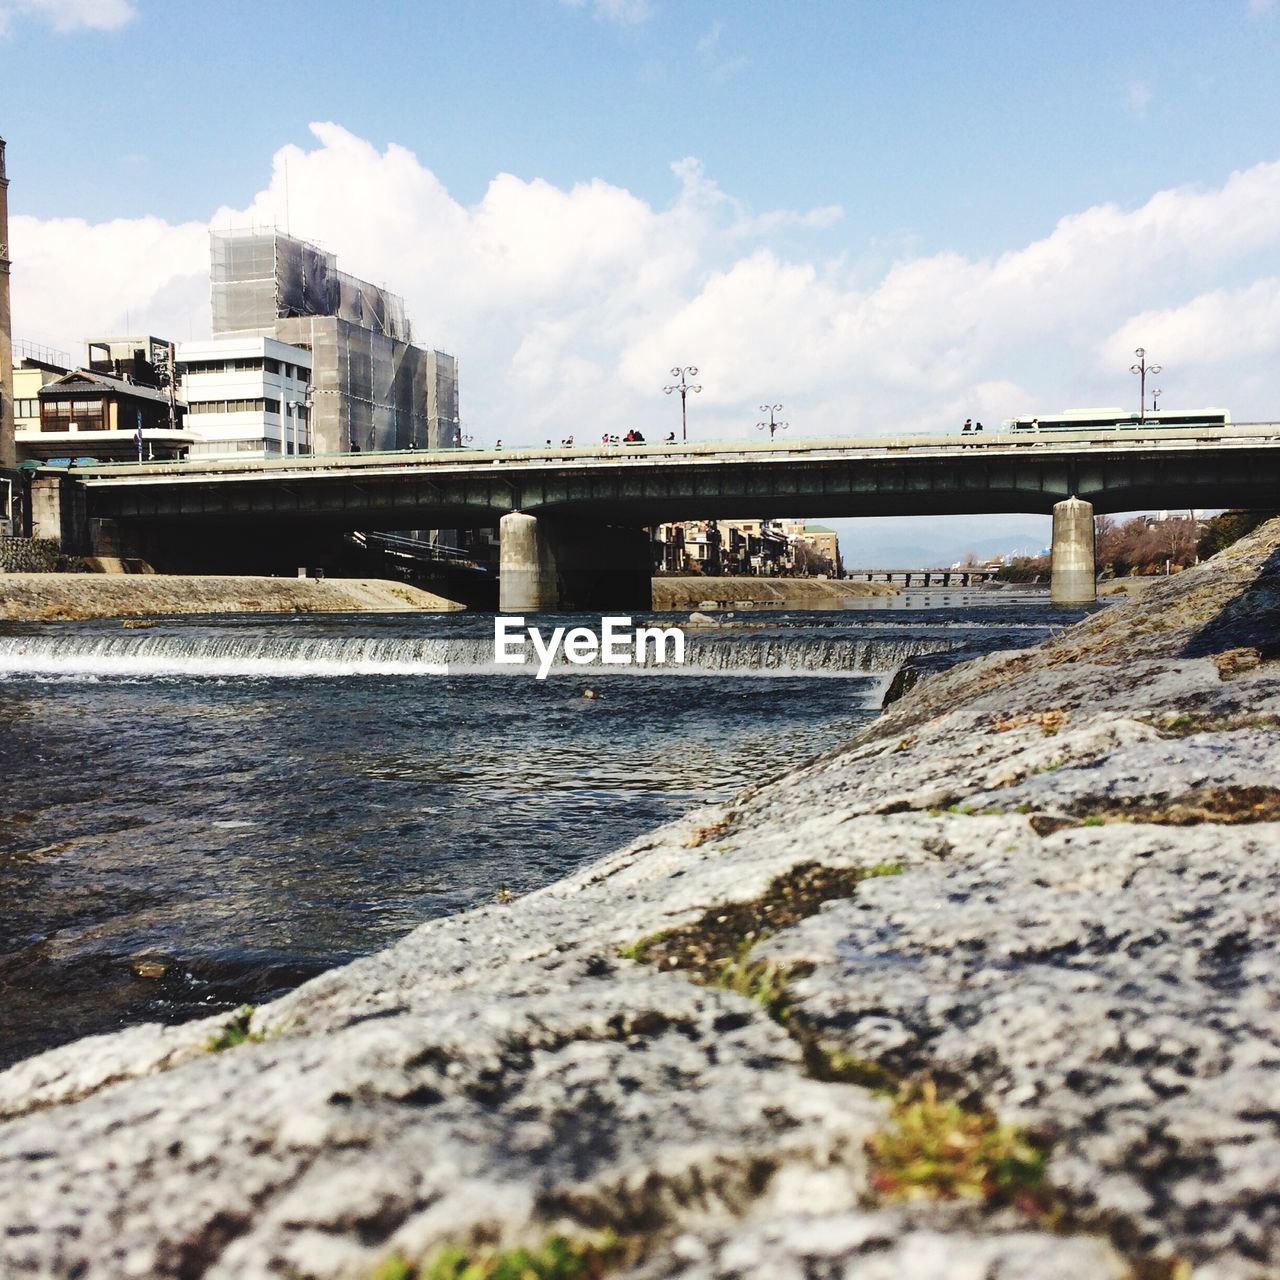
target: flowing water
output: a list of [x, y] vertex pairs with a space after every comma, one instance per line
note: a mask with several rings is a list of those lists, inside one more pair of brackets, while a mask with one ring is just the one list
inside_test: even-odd
[[[844, 740], [878, 712], [886, 681], [903, 661], [917, 655], [964, 655], [1032, 644], [1079, 615], [1036, 608], [939, 610], [910, 615], [788, 614], [688, 634], [684, 668], [557, 665], [549, 680], [535, 681], [532, 668], [494, 665], [492, 618], [481, 615], [186, 619], [126, 630], [120, 623], [5, 625], [0, 631], [0, 974], [0, 1065], [80, 1036], [146, 1020], [173, 1021], [271, 997], [324, 969], [387, 944], [419, 923], [491, 899], [505, 887], [516, 894], [537, 888], [693, 806], [723, 797]], [[599, 618], [555, 618], [539, 624], [598, 626]]]

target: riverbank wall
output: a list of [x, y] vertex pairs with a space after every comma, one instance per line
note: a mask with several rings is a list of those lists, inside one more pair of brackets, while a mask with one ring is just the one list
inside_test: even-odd
[[417, 1277], [519, 1246], [577, 1257], [628, 1279], [841, 1278], [1257, 1280], [1280, 1273], [1280, 1000], [1280, 521], [1203, 564], [1089, 618], [1036, 650], [992, 655], [927, 679], [846, 746], [661, 828], [550, 888], [420, 927], [392, 948], [320, 977], [271, 1005], [174, 1027], [144, 1026], [51, 1051], [0, 1074], [0, 1269], [7, 1275]]
[[406, 584], [380, 579], [292, 579], [248, 576], [144, 575], [109, 575], [78, 573], [0, 573], [0, 619], [28, 621], [59, 621], [117, 617], [134, 619], [187, 614], [368, 612], [442, 612], [460, 610], [462, 605]]

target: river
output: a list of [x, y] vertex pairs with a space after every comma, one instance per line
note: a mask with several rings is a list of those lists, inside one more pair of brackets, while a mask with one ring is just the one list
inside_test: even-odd
[[[945, 653], [955, 657], [1034, 644], [1081, 615], [1040, 606], [783, 615], [689, 633], [683, 670], [561, 666], [543, 682], [528, 668], [494, 667], [491, 615], [368, 615], [181, 619], [134, 629], [112, 622], [0, 625], [0, 977], [0, 1067], [55, 1044], [147, 1020], [175, 1021], [267, 999], [327, 968], [386, 945], [425, 920], [540, 886], [694, 806], [721, 798], [840, 742], [877, 714], [888, 678], [907, 657]], [[599, 618], [556, 618], [555, 624], [598, 624]]]

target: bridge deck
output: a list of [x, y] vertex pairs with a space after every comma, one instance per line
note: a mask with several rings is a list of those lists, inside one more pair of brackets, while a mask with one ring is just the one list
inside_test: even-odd
[[1280, 443], [1280, 423], [1268, 422], [1209, 428], [1121, 429], [1104, 435], [1096, 432], [986, 433], [964, 436], [905, 435], [867, 438], [819, 438], [778, 442], [733, 441], [696, 444], [658, 444], [514, 449], [498, 451], [461, 449], [307, 455], [269, 460], [198, 460], [108, 463], [74, 468], [74, 474], [90, 486], [117, 486], [123, 484], [240, 481], [257, 477], [278, 481], [287, 473], [310, 477], [333, 473], [403, 474], [407, 471], [446, 473], [504, 468], [559, 471], [617, 466], [621, 461], [663, 469], [734, 462], [757, 463], [796, 461], [815, 463], [891, 457], [936, 458], [978, 455], [992, 457], [1035, 451], [1082, 454], [1130, 450], [1253, 447], [1261, 443]]

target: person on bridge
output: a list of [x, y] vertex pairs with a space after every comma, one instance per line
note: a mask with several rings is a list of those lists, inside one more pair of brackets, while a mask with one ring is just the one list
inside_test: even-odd
[[962, 427], [962, 433], [970, 433], [973, 429], [972, 424], [972, 420], [967, 417]]
[[664, 440], [664, 443], [669, 444], [675, 443], [676, 439], [674, 431], [670, 431]]
[[973, 429], [975, 433], [983, 431], [983, 425], [980, 421], [975, 424]]

